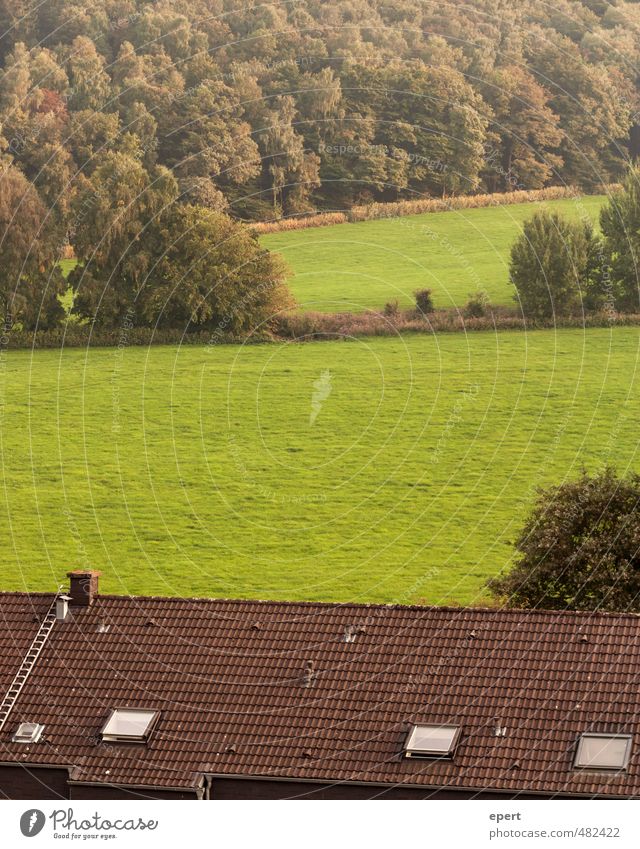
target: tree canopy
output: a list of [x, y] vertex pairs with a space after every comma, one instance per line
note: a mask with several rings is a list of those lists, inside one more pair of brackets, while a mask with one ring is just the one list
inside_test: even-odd
[[75, 188], [79, 174], [91, 174], [107, 150], [118, 150], [126, 133], [136, 134], [145, 151], [145, 163], [169, 167], [182, 184], [195, 178], [211, 181], [236, 215], [255, 218], [406, 196], [539, 187], [550, 182], [576, 183], [587, 188], [618, 178], [638, 143], [640, 90], [634, 66], [640, 43], [640, 11], [635, 3], [599, 4], [561, 0], [552, 13], [532, 0], [507, 5], [501, 0], [451, 1], [444, 12], [438, 4], [406, 0], [400, 6], [373, 0], [328, 4], [313, 0], [275, 6], [231, 0], [160, 0], [152, 5], [140, 0], [100, 0], [88, 7], [73, 0], [51, 0], [20, 12], [13, 5], [0, 7], [0, 23], [6, 22], [0, 42], [0, 122], [16, 165], [34, 179], [42, 145], [61, 146], [69, 155], [67, 161], [48, 164], [51, 171]]
[[27, 328], [52, 326], [63, 313], [57, 298], [64, 290], [64, 282], [56, 264], [58, 258], [53, 223], [36, 189], [16, 167], [9, 165], [0, 172], [0, 269], [0, 313], [5, 329], [9, 329], [17, 322]]
[[[23, 175], [46, 211], [49, 245], [70, 243], [84, 268], [84, 295], [94, 297], [104, 275], [121, 276], [130, 290], [146, 272], [144, 257], [135, 258], [140, 234], [173, 204], [201, 207], [242, 220], [263, 220], [378, 201], [570, 184], [589, 190], [622, 177], [628, 160], [640, 152], [640, 85], [634, 67], [640, 44], [640, 9], [636, 3], [558, 0], [552, 11], [531, 0], [513, 4], [498, 0], [452, 1], [445, 5], [420, 1], [348, 0], [342, 4], [311, 0], [275, 5], [234, 0], [102, 0], [88, 5], [75, 0], [55, 0], [34, 4], [0, 2], [0, 154], [10, 182]], [[33, 216], [12, 223], [19, 244], [29, 240]]]
[[517, 291], [517, 299], [525, 316], [531, 318], [545, 318], [576, 313], [588, 292], [590, 271], [590, 259], [594, 256], [592, 228], [590, 224], [570, 221], [554, 212], [542, 211], [534, 214], [525, 224], [522, 233], [513, 245], [511, 251], [510, 278]]
[[603, 250], [607, 262], [603, 279], [603, 293], [617, 310], [624, 311], [637, 312], [640, 304], [640, 170], [637, 166], [630, 170], [620, 191], [615, 193], [601, 211], [600, 220], [604, 243]]

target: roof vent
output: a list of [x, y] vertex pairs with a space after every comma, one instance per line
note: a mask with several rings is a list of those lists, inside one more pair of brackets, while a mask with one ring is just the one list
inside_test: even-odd
[[498, 737], [505, 737], [507, 733], [506, 727], [500, 725], [500, 721], [496, 718], [493, 730], [493, 736]]
[[71, 597], [67, 595], [59, 595], [56, 600], [56, 621], [65, 621], [68, 615], [69, 609], [69, 602], [71, 601]]
[[315, 676], [314, 671], [314, 664], [312, 660], [307, 660], [306, 665], [303, 677], [303, 686], [308, 688], [313, 685]]
[[364, 626], [348, 625], [345, 627], [344, 640], [345, 643], [351, 643], [355, 642], [357, 637], [361, 634], [365, 633], [366, 630]]
[[24, 743], [36, 743], [40, 738], [44, 730], [44, 725], [36, 723], [24, 722], [19, 725], [17, 730], [12, 739], [13, 742]]
[[110, 624], [101, 622], [100, 621], [97, 625], [96, 630], [97, 633], [104, 633], [108, 632], [110, 628]]

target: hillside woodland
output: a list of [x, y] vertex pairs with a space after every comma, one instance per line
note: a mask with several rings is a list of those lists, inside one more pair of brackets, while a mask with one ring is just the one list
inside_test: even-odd
[[[381, 202], [572, 185], [586, 192], [617, 180], [640, 151], [640, 84], [634, 62], [640, 51], [640, 7], [631, 2], [508, 0], [433, 2], [374, 0], [295, 0], [271, 5], [243, 0], [98, 0], [90, 5], [74, 0], [0, 0], [0, 162], [0, 258], [5, 274], [2, 292], [5, 326], [52, 327], [61, 320], [60, 296], [67, 288], [57, 261], [72, 251], [79, 262], [71, 277], [77, 315], [113, 326], [131, 311], [135, 322], [164, 324], [191, 319], [196, 325], [243, 324], [245, 316], [229, 313], [233, 293], [259, 279], [258, 320], [287, 303], [282, 264], [265, 252], [241, 222], [266, 221]], [[200, 266], [214, 262], [199, 249], [195, 231], [215, 245], [217, 271], [211, 280]], [[161, 249], [174, 234], [168, 257]]]

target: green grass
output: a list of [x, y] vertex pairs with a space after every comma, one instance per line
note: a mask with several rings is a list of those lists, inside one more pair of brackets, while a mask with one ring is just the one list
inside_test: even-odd
[[[451, 603], [482, 602], [484, 580], [509, 562], [512, 541], [532, 501], [535, 485], [555, 482], [606, 462], [638, 468], [639, 335], [636, 327], [606, 330], [423, 336], [328, 343], [200, 348], [103, 349], [4, 353], [0, 359], [3, 488], [0, 509], [0, 588], [52, 590], [70, 568], [92, 566], [102, 570], [104, 591], [262, 598]], [[313, 392], [319, 395], [317, 419], [311, 424]]]
[[289, 284], [302, 309], [329, 312], [347, 310], [382, 309], [385, 303], [397, 299], [402, 307], [413, 306], [413, 292], [419, 288], [432, 288], [436, 307], [464, 306], [471, 292], [484, 288], [495, 305], [513, 304], [513, 289], [508, 281], [509, 248], [521, 229], [522, 222], [543, 206], [575, 219], [585, 213], [596, 224], [603, 197], [585, 197], [580, 199], [473, 209], [351, 224], [346, 224], [266, 235], [261, 239], [265, 246], [282, 254], [294, 273]]

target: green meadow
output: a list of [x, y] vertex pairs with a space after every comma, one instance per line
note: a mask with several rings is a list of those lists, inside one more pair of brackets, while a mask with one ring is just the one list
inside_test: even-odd
[[265, 235], [262, 239], [264, 246], [283, 255], [293, 273], [289, 284], [301, 308], [326, 312], [380, 310], [389, 301], [397, 300], [402, 308], [412, 306], [415, 289], [432, 289], [436, 308], [462, 307], [474, 292], [484, 288], [495, 305], [514, 304], [514, 290], [507, 280], [510, 247], [526, 219], [542, 207], [560, 212], [570, 218], [586, 217], [597, 224], [599, 210], [606, 198], [599, 196], [588, 196], [576, 199], [471, 209], [324, 227]]
[[[67, 569], [90, 566], [103, 571], [102, 588], [107, 592], [313, 600], [468, 604], [486, 602], [485, 580], [509, 563], [514, 540], [537, 488], [612, 461], [622, 470], [639, 467], [638, 438], [640, 337], [637, 328], [428, 335], [318, 343], [176, 348], [172, 347], [4, 352], [0, 358], [2, 482], [0, 586], [4, 589], [49, 590], [64, 582]], [[305, 237], [330, 239], [318, 230]]]

